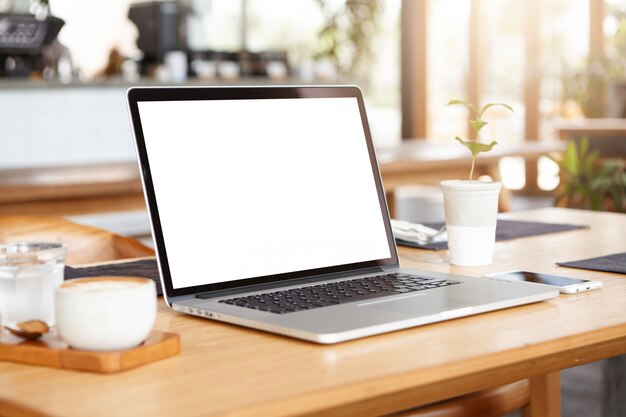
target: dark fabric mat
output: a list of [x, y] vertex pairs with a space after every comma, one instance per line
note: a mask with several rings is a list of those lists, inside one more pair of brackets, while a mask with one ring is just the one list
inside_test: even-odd
[[121, 263], [107, 264], [90, 267], [75, 268], [67, 266], [65, 268], [64, 276], [65, 280], [77, 278], [100, 276], [136, 276], [149, 278], [156, 282], [157, 295], [162, 295], [162, 291], [158, 267], [155, 259], [147, 259], [145, 260], [133, 261]]
[[557, 265], [566, 267], [599, 271], [626, 274], [626, 252], [620, 253], [574, 261], [557, 263]]
[[[588, 226], [580, 225], [534, 222], [506, 220], [498, 219], [496, 229], [496, 241], [510, 240], [516, 238], [533, 236], [579, 229], [588, 228]], [[396, 243], [399, 245], [431, 250], [441, 250], [448, 249], [447, 242], [441, 242], [423, 245], [396, 239]], [[425, 225], [438, 230], [445, 224], [441, 222], [439, 223], [425, 223]]]

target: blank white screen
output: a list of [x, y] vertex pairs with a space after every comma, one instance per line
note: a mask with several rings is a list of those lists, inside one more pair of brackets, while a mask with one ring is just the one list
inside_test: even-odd
[[193, 286], [389, 258], [390, 252], [356, 98], [312, 98], [297, 99], [142, 102], [138, 104], [173, 286], [177, 289]]

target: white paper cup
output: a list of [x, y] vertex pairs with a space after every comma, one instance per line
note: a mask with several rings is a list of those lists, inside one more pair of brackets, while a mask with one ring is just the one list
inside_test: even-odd
[[495, 244], [495, 235], [498, 207], [498, 198], [502, 183], [496, 182], [449, 180], [440, 183], [444, 196], [444, 204], [450, 261], [451, 264], [462, 266], [475, 266], [488, 265], [492, 263]]
[[93, 278], [83, 278], [66, 281], [55, 289], [55, 313], [57, 330], [60, 337], [73, 348], [87, 350], [117, 350], [135, 347], [142, 343], [150, 333], [156, 316], [156, 285], [151, 279], [136, 277], [95, 277]]

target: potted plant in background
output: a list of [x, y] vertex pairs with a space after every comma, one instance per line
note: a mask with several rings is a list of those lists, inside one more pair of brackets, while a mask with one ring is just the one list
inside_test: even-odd
[[[479, 138], [481, 129], [488, 124], [483, 118], [486, 111], [491, 107], [500, 106], [512, 111], [511, 106], [501, 103], [490, 103], [480, 108], [461, 100], [452, 100], [447, 105], [464, 105], [470, 110], [469, 124], [475, 135], [476, 139], [464, 140], [457, 136], [456, 140], [470, 151], [472, 155], [472, 161], [468, 180], [446, 180], [441, 182], [444, 198], [444, 205], [450, 260], [451, 264], [463, 266], [476, 266], [492, 264], [495, 241], [495, 231], [497, 219], [498, 199], [502, 183], [473, 180], [475, 161], [480, 152], [489, 152], [497, 143], [494, 139], [489, 143], [480, 143]], [[476, 118], [471, 118], [474, 113]]]
[[558, 165], [560, 169], [561, 183], [555, 199], [555, 206], [562, 206], [574, 208], [622, 212], [626, 212], [626, 175], [624, 159], [613, 158], [609, 159], [602, 159], [598, 150], [589, 150], [589, 138], [583, 138], [579, 141], [573, 140], [568, 143], [565, 153], [558, 157], [551, 157]]

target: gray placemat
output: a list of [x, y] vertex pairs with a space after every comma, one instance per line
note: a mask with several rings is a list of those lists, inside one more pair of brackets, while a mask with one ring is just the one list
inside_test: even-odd
[[[581, 225], [520, 221], [506, 220], [498, 219], [496, 229], [496, 241], [510, 240], [517, 238], [533, 236], [559, 232], [587, 228], [589, 226]], [[415, 243], [396, 239], [396, 243], [399, 245], [431, 250], [441, 250], [448, 249], [447, 242], [441, 242], [422, 245]], [[439, 223], [427, 223], [424, 225], [438, 230], [445, 224], [441, 222]]]
[[157, 264], [155, 259], [145, 259], [147, 260], [132, 261], [121, 263], [106, 264], [90, 267], [75, 268], [67, 266], [65, 268], [64, 277], [66, 280], [70, 279], [87, 277], [102, 276], [136, 276], [149, 278], [156, 282], [157, 295], [162, 295], [162, 290], [160, 281], [160, 277]]
[[566, 267], [598, 271], [619, 273], [622, 274], [626, 274], [626, 252], [603, 256], [567, 262], [557, 262], [557, 265]]

